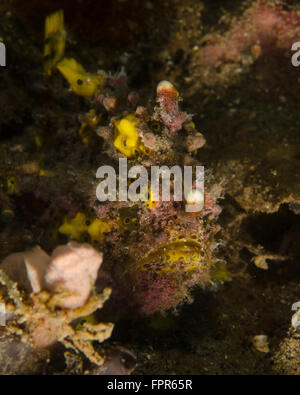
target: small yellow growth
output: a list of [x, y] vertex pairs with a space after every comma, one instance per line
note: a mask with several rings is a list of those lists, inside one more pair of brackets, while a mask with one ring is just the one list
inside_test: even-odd
[[104, 235], [104, 233], [106, 233], [110, 231], [110, 227], [106, 222], [99, 219], [95, 219], [87, 228], [87, 232], [89, 233], [92, 242], [99, 241], [99, 242], [103, 241]]
[[147, 147], [142, 143], [140, 143], [138, 148], [141, 153], [147, 156], [149, 156], [153, 150], [148, 147]]
[[232, 277], [230, 272], [228, 269], [228, 267], [225, 262], [220, 262], [217, 262], [213, 267], [211, 271], [211, 276], [214, 281], [224, 283], [222, 282], [229, 281], [230, 281]]
[[147, 209], [151, 210], [156, 207], [157, 207], [158, 203], [158, 201], [154, 201], [153, 198], [153, 194], [150, 188], [149, 188], [148, 192], [149, 196], [149, 198], [146, 202], [145, 200], [145, 205]]
[[57, 65], [58, 70], [60, 71], [67, 80], [71, 86], [72, 90], [78, 95], [86, 97], [90, 97], [97, 93], [100, 93], [103, 84], [105, 80], [106, 76], [104, 72], [97, 74], [93, 74], [86, 72], [82, 65], [81, 65], [73, 58], [63, 58]]
[[137, 132], [138, 125], [138, 121], [135, 114], [130, 114], [115, 122], [115, 124], [118, 134], [114, 141], [114, 145], [116, 149], [129, 158], [134, 156], [138, 153], [138, 149], [140, 145], [139, 136]]
[[84, 213], [78, 212], [73, 219], [65, 218], [63, 224], [58, 228], [59, 232], [65, 235], [69, 236], [73, 239], [80, 241], [81, 238], [84, 232], [87, 232], [90, 236], [92, 242], [96, 241], [101, 242], [103, 241], [104, 233], [110, 232], [110, 227], [106, 222], [99, 219], [95, 219], [90, 223], [87, 219]]
[[84, 144], [89, 144], [91, 140], [90, 128], [95, 128], [98, 124], [100, 120], [100, 116], [96, 115], [96, 111], [93, 109], [91, 109], [88, 114], [82, 122], [81, 125], [80, 129], [78, 133], [81, 139]]
[[65, 235], [69, 236], [73, 239], [78, 240], [80, 240], [82, 234], [85, 232], [87, 227], [86, 222], [86, 217], [84, 213], [78, 212], [74, 218], [73, 219], [65, 218], [63, 223], [59, 228], [59, 232]]
[[63, 10], [60, 10], [52, 14], [47, 17], [45, 23], [45, 34], [44, 55], [45, 61], [44, 68], [46, 75], [51, 75], [55, 67], [59, 60], [63, 57], [65, 48], [66, 40], [66, 32], [64, 28], [64, 17]]
[[[192, 272], [196, 270], [199, 266], [199, 264], [202, 260], [201, 254], [201, 250], [194, 249], [194, 240], [188, 240], [186, 241], [179, 241], [170, 246], [166, 251], [166, 262], [172, 266], [172, 264], [176, 264], [177, 262], [181, 262], [183, 270], [187, 272]], [[170, 266], [169, 265], [162, 271], [169, 271]], [[193, 243], [191, 245], [189, 241]]]
[[36, 135], [34, 139], [35, 141], [36, 146], [39, 148], [41, 148], [43, 145], [43, 138], [42, 140], [41, 136]]
[[123, 118], [114, 122], [117, 133], [114, 143], [115, 148], [124, 155], [129, 158], [133, 157], [140, 153], [148, 156], [151, 154], [151, 150], [142, 143], [139, 136], [137, 131], [138, 127], [138, 120], [135, 114], [129, 114]]
[[40, 169], [39, 174], [39, 176], [51, 177], [55, 177], [55, 173], [54, 173], [51, 171], [43, 169]]
[[7, 178], [7, 188], [8, 194], [14, 194], [18, 192], [18, 180], [13, 176]]
[[148, 270], [149, 267], [158, 274], [179, 271], [190, 273], [200, 269], [199, 268], [204, 264], [205, 253], [200, 243], [192, 239], [181, 239], [183, 240], [178, 240], [167, 243], [163, 243], [153, 249], [137, 263], [140, 270]]

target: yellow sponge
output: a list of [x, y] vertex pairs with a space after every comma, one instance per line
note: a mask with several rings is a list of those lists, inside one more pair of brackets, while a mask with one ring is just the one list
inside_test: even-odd
[[114, 141], [114, 145], [116, 149], [117, 149], [128, 158], [135, 156], [138, 152], [139, 140], [139, 136], [137, 132], [138, 121], [135, 114], [130, 114], [115, 122], [115, 124], [118, 134]]
[[87, 232], [90, 236], [92, 242], [96, 241], [101, 242], [103, 241], [104, 233], [110, 232], [110, 227], [107, 222], [99, 219], [95, 219], [90, 223], [87, 219], [85, 214], [79, 211], [73, 219], [65, 218], [63, 224], [59, 227], [58, 231], [63, 234], [68, 236], [75, 240], [80, 241], [82, 236], [84, 232]]
[[73, 239], [78, 240], [80, 240], [82, 233], [86, 231], [86, 217], [84, 213], [78, 212], [74, 218], [72, 219], [65, 218], [63, 224], [58, 228], [59, 232], [65, 235], [69, 236]]
[[45, 33], [44, 56], [45, 60], [44, 69], [46, 74], [51, 75], [51, 74], [57, 63], [64, 55], [66, 40], [66, 32], [64, 28], [64, 17], [63, 10], [60, 10], [52, 14], [47, 17], [45, 23]]
[[104, 237], [104, 233], [106, 233], [110, 231], [110, 227], [106, 222], [99, 219], [95, 219], [87, 228], [87, 232], [89, 233], [92, 242], [98, 241], [100, 242], [102, 241]]
[[58, 70], [60, 71], [67, 80], [71, 86], [72, 90], [77, 94], [81, 96], [90, 97], [97, 93], [100, 93], [103, 84], [105, 80], [106, 76], [104, 72], [97, 74], [93, 74], [86, 72], [82, 65], [81, 65], [73, 58], [63, 58], [57, 65]]

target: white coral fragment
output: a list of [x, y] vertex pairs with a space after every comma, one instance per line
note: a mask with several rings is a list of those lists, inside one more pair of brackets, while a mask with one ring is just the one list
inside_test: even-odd
[[37, 246], [32, 250], [24, 252], [24, 259], [28, 278], [30, 282], [33, 292], [36, 293], [40, 292], [44, 286], [44, 279], [50, 260], [50, 256], [44, 252], [39, 246]]
[[40, 292], [43, 287], [43, 280], [48, 265], [50, 261], [50, 257], [38, 246], [37, 246], [31, 250], [23, 252], [14, 253], [9, 255], [1, 262], [0, 267], [8, 276], [11, 280], [16, 281], [19, 287], [27, 292], [32, 292], [36, 293]]
[[256, 350], [264, 353], [268, 353], [270, 352], [268, 340], [268, 336], [263, 334], [262, 335], [258, 335], [254, 336], [253, 340], [253, 344]]

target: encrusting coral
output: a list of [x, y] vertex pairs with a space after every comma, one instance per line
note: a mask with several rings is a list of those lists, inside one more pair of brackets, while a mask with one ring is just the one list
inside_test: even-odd
[[[8, 318], [6, 328], [9, 332], [20, 336], [22, 341], [42, 349], [47, 348], [58, 341], [77, 352], [81, 351], [89, 360], [99, 366], [103, 364], [104, 360], [93, 348], [92, 341], [102, 342], [111, 336], [113, 328], [113, 323], [91, 323], [86, 320], [82, 322], [80, 326], [75, 326], [76, 320], [89, 315], [100, 309], [111, 294], [111, 288], [106, 288], [100, 295], [92, 291], [102, 259], [102, 255], [89, 245], [71, 242], [66, 245], [58, 246], [49, 257], [39, 246], [30, 252], [14, 254], [6, 258], [0, 266], [0, 283], [6, 287], [8, 297], [5, 304]], [[17, 278], [22, 270], [22, 265], [26, 268], [28, 279], [32, 289], [30, 294], [22, 295], [18, 288], [22, 282], [15, 283], [14, 273]]]
[[181, 130], [183, 124], [191, 118], [188, 114], [184, 112], [180, 112], [178, 104], [179, 100], [179, 93], [172, 84], [168, 81], [161, 81], [157, 86], [157, 101], [159, 104], [159, 114], [164, 124], [169, 130], [172, 135]]
[[213, 32], [206, 35], [201, 39], [199, 51], [194, 54], [194, 69], [195, 77], [202, 85], [213, 86], [220, 84], [231, 85], [246, 71], [255, 65], [259, 66], [255, 73], [269, 78], [273, 76], [276, 81], [277, 75], [276, 70], [282, 61], [285, 67], [290, 56], [292, 43], [299, 41], [300, 27], [300, 14], [296, 7], [287, 5], [279, 1], [272, 2], [260, 0], [251, 3], [241, 16], [230, 19], [224, 18], [228, 25], [228, 30], [224, 32]]

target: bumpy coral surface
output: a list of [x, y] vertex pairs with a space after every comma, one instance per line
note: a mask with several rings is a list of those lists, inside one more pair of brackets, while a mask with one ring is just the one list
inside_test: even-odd
[[[111, 291], [108, 287], [100, 294], [90, 295], [97, 273], [102, 261], [102, 255], [87, 244], [80, 244], [72, 242], [65, 246], [58, 246], [50, 257], [42, 249], [36, 249], [32, 252], [13, 254], [0, 265], [0, 282], [7, 289], [7, 296], [1, 296], [1, 300], [5, 301], [7, 316], [6, 331], [18, 335], [23, 343], [27, 343], [38, 349], [45, 349], [59, 341], [63, 344], [77, 353], [80, 351], [96, 365], [103, 365], [104, 359], [93, 348], [92, 341], [96, 340], [101, 342], [110, 337], [113, 327], [112, 323], [92, 323], [83, 321], [78, 329], [73, 322], [91, 314], [102, 307], [104, 302], [109, 298]], [[22, 275], [28, 276], [33, 292], [22, 294], [17, 287], [26, 281], [20, 281], [19, 278], [23, 263], [20, 255], [22, 255], [27, 268], [40, 261], [40, 265], [35, 265], [36, 277], [32, 276], [29, 270]], [[17, 277], [18, 283], [14, 282]]]
[[299, 41], [300, 35], [300, 14], [298, 9], [288, 9], [284, 4], [277, 2], [258, 1], [251, 4], [244, 12], [242, 16], [231, 18], [223, 17], [224, 21], [229, 25], [225, 32], [218, 32], [209, 33], [200, 40], [201, 47], [195, 55], [195, 72], [198, 77], [201, 77], [201, 83], [210, 86], [220, 83], [224, 83], [230, 85], [243, 73], [257, 63], [262, 67], [267, 68], [271, 74], [286, 58], [286, 66], [287, 68], [291, 49], [293, 43]]

